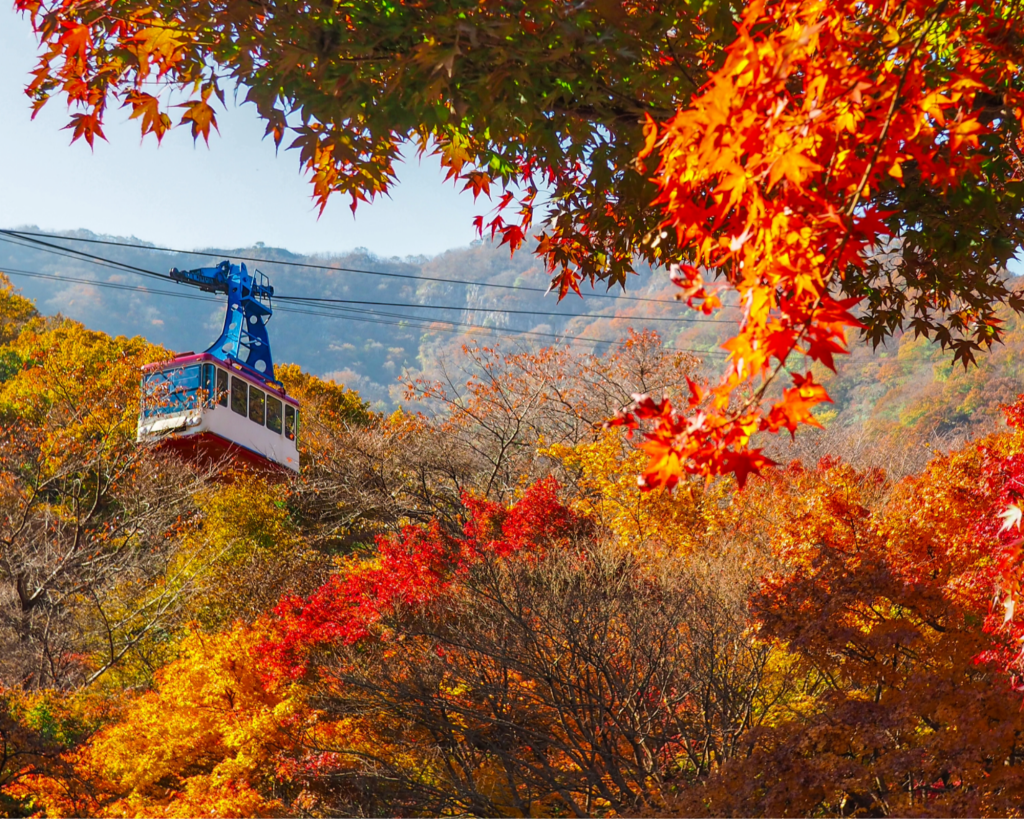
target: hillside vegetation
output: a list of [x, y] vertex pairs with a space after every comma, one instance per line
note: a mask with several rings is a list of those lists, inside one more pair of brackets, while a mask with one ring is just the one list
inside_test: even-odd
[[[660, 320], [677, 311], [674, 304], [655, 304], [610, 298], [567, 299], [559, 303], [553, 294], [543, 297], [549, 281], [537, 259], [481, 243], [432, 258], [378, 258], [363, 250], [332, 257], [306, 257], [273, 247], [211, 249], [208, 257], [46, 239], [51, 243], [166, 275], [172, 266], [185, 270], [241, 255], [266, 260], [247, 264], [267, 274], [278, 294], [379, 303], [300, 306], [277, 301], [271, 333], [278, 360], [299, 362], [309, 371], [346, 382], [370, 399], [393, 405], [398, 396], [390, 390], [399, 374], [429, 368], [443, 351], [458, 351], [465, 340], [533, 350], [556, 341], [555, 334], [587, 337], [612, 344], [631, 326], [642, 328], [644, 315], [660, 316], [651, 326], [660, 330], [670, 345], [683, 322]], [[27, 244], [17, 244], [0, 241], [0, 270], [25, 271], [65, 279], [42, 279], [11, 272], [11, 276], [45, 314], [60, 313], [113, 335], [142, 335], [172, 350], [203, 349], [219, 334], [224, 308], [218, 299], [194, 300], [202, 295], [191, 288], [108, 267]], [[664, 277], [647, 273], [627, 295], [671, 300], [670, 285]], [[304, 262], [395, 275], [432, 277], [442, 282], [290, 266]], [[94, 286], [90, 282], [145, 288], [192, 297], [186, 299]], [[139, 243], [122, 237], [100, 237], [83, 230], [67, 234], [73, 237]], [[499, 287], [445, 284], [451, 278]], [[503, 313], [496, 310], [542, 311], [551, 315]], [[590, 319], [571, 319], [578, 313], [594, 314]], [[595, 344], [585, 341], [574, 345], [590, 350]], [[424, 309], [420, 305], [436, 305], [452, 309]], [[538, 334], [517, 336], [512, 330]]]
[[[174, 350], [203, 348], [220, 324], [217, 300], [171, 288], [161, 271], [205, 258], [99, 237], [0, 232], [0, 270], [41, 284], [38, 307], [4, 287], [0, 301], [0, 799], [9, 815], [134, 817], [249, 816], [1022, 816], [1024, 801], [1024, 392], [1019, 368], [1024, 292], [1007, 270], [1024, 245], [1024, 18], [1020, 3], [862, 0], [495, 2], [443, 0], [344, 3], [14, 0], [36, 34], [38, 63], [25, 82], [34, 112], [60, 99], [73, 140], [94, 144], [115, 110], [159, 143], [177, 126], [208, 141], [229, 91], [253, 106], [276, 145], [294, 147], [321, 210], [340, 194], [356, 210], [399, 185], [398, 157], [432, 153], [454, 185], [489, 202], [472, 222], [487, 242], [431, 259], [376, 259], [361, 251], [313, 264], [278, 248], [212, 249], [213, 259], [251, 255], [277, 286], [277, 356], [287, 388], [304, 404], [299, 473], [271, 478], [231, 462], [194, 461], [133, 441], [140, 366]], [[631, 291], [607, 299], [593, 283]], [[81, 190], [73, 172], [56, 187]]]
[[[1013, 424], [917, 468], [903, 459], [897, 474], [829, 458], [791, 463], [737, 489], [730, 480], [691, 479], [672, 494], [642, 492], [635, 481], [645, 459], [621, 431], [601, 425], [636, 392], [677, 395], [702, 364], [696, 357], [671, 351], [652, 333], [630, 333], [601, 356], [557, 347], [513, 354], [472, 347], [451, 363], [475, 376], [412, 382], [409, 394], [430, 412], [374, 412], [356, 392], [288, 365], [279, 374], [304, 407], [301, 476], [274, 480], [224, 464], [191, 464], [134, 443], [139, 367], [169, 352], [139, 337], [111, 336], [62, 317], [44, 317], [5, 283], [0, 300], [0, 810], [11, 816], [646, 815], [1012, 815], [1024, 800], [1024, 715], [1013, 670], [1020, 632], [1010, 604], [993, 608], [993, 591], [1016, 576], [1016, 537], [1003, 524], [1024, 483], [1023, 405], [1008, 412]], [[843, 415], [877, 434], [853, 453], [865, 461], [894, 461], [894, 440], [946, 432], [931, 420], [961, 412], [967, 432], [990, 422], [998, 397], [971, 397], [997, 375], [1011, 394], [1016, 365], [1009, 347], [966, 374], [939, 367], [926, 347], [907, 338], [885, 356], [855, 358], [834, 378], [850, 398], [808, 450], [842, 441], [833, 431]]]

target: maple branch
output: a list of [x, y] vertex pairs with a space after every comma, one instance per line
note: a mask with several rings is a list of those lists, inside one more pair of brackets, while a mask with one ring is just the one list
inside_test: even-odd
[[913, 62], [931, 27], [937, 20], [939, 15], [944, 11], [950, 0], [943, 0], [936, 6], [931, 20], [927, 21], [918, 38], [904, 68], [890, 105], [881, 134], [876, 143], [873, 159], [865, 166], [863, 174], [852, 199], [846, 211], [846, 216], [851, 217], [858, 204], [870, 174], [874, 171], [875, 166], [883, 148], [907, 77]]
[[[920, 33], [905, 67], [896, 90], [893, 94], [880, 137], [876, 143], [872, 160], [865, 167], [861, 179], [846, 211], [846, 217], [852, 217], [868, 179], [873, 171], [883, 148], [898, 105], [902, 89], [910, 70], [913, 59], [923, 43], [932, 25], [950, 0], [944, 0], [935, 11], [931, 20]], [[815, 313], [821, 307], [822, 295], [818, 294], [803, 325], [779, 363], [767, 377], [762, 377], [762, 384], [741, 407], [741, 411], [745, 412], [761, 402], [771, 384], [785, 367], [789, 357], [803, 340], [814, 322]], [[839, 247], [840, 252], [849, 240], [850, 234], [847, 230]], [[834, 267], [829, 278], [837, 272]], [[833, 255], [838, 259], [841, 254], [837, 252]]]

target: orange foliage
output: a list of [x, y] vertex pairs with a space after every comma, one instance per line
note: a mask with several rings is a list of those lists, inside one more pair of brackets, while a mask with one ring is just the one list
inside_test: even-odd
[[[775, 641], [791, 655], [803, 681], [781, 700], [771, 720], [746, 738], [748, 753], [737, 755], [705, 784], [684, 795], [682, 810], [707, 815], [1015, 815], [1024, 796], [1023, 712], [1012, 679], [987, 658], [1007, 643], [1003, 636], [984, 631], [992, 593], [993, 542], [979, 535], [977, 526], [999, 497], [985, 479], [990, 453], [971, 447], [932, 462], [921, 476], [892, 485], [880, 471], [860, 472], [843, 463], [824, 461], [816, 470], [794, 465], [759, 482], [741, 503], [750, 514], [771, 513], [776, 569], [768, 574], [751, 600], [760, 638]], [[1020, 441], [1004, 435], [986, 440], [987, 452], [1020, 452]]]
[[[979, 172], [990, 142], [1003, 139], [987, 107], [992, 98], [1003, 100], [1005, 116], [1021, 117], [1019, 32], [1019, 23], [993, 0], [962, 6], [916, 0], [895, 5], [881, 0], [806, 0], [765, 3], [751, 2], [722, 66], [702, 93], [662, 128], [649, 119], [647, 153], [659, 152], [659, 203], [688, 263], [680, 266], [674, 278], [691, 306], [707, 313], [720, 306], [719, 289], [736, 290], [743, 313], [738, 334], [723, 345], [731, 354], [722, 380], [705, 394], [696, 389], [685, 419], [670, 404], [641, 399], [616, 424], [656, 419], [659, 428], [646, 436], [651, 459], [645, 478], [647, 486], [673, 486], [682, 474], [736, 474], [741, 486], [747, 473], [760, 471], [769, 461], [749, 443], [753, 433], [816, 423], [809, 410], [829, 397], [810, 375], [792, 374], [793, 386], [765, 408], [767, 387], [784, 375], [794, 353], [834, 369], [834, 356], [846, 352], [846, 330], [862, 326], [852, 312], [860, 297], [836, 298], [839, 284], [867, 278], [868, 259], [894, 230], [876, 192], [897, 190], [904, 182], [903, 167], [912, 168], [916, 182], [938, 198], [948, 195]], [[949, 306], [954, 326], [975, 329], [959, 338], [920, 315], [913, 322], [916, 332], [931, 332], [966, 365], [982, 345], [991, 345], [999, 325], [988, 305]], [[718, 290], [709, 286], [698, 265], [725, 279]]]
[[231, 631], [212, 636], [194, 633], [181, 645], [181, 656], [157, 673], [157, 688], [129, 704], [120, 720], [103, 729], [88, 742], [63, 756], [72, 773], [35, 773], [22, 778], [14, 792], [48, 815], [85, 815], [174, 817], [211, 816], [224, 817], [271, 816], [286, 813], [274, 794], [275, 754], [292, 743], [287, 732], [298, 706], [287, 690], [277, 688], [262, 677], [254, 648], [265, 637], [259, 630], [239, 625]]

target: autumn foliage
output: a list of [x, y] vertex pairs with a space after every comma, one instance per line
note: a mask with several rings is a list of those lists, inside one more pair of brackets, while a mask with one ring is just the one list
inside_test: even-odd
[[[658, 152], [657, 176], [666, 229], [675, 232], [685, 262], [672, 270], [688, 306], [709, 313], [721, 306], [723, 289], [734, 291], [743, 312], [739, 333], [724, 345], [731, 355], [721, 382], [705, 394], [695, 386], [686, 417], [677, 417], [672, 405], [640, 399], [622, 421], [658, 420], [645, 445], [653, 456], [645, 479], [651, 486], [673, 486], [682, 473], [735, 474], [740, 481], [768, 463], [759, 450], [748, 445], [753, 434], [817, 424], [811, 409], [830, 398], [811, 372], [791, 374], [791, 383], [765, 408], [761, 402], [794, 353], [834, 370], [834, 356], [846, 352], [846, 331], [864, 326], [852, 310], [861, 302], [890, 309], [890, 327], [907, 323], [918, 333], [932, 335], [966, 365], [999, 334], [991, 304], [979, 299], [951, 300], [942, 276], [946, 260], [919, 250], [921, 218], [900, 207], [910, 192], [903, 169], [913, 176], [914, 195], [956, 200], [984, 187], [992, 200], [1015, 196], [1017, 129], [1006, 124], [1020, 118], [1018, 27], [1021, 20], [996, 3], [972, 3], [969, 12], [941, 3], [752, 3], [720, 68], [705, 90], [663, 127], [649, 119], [647, 155]], [[898, 296], [891, 287], [870, 288], [881, 273], [891, 278], [898, 270], [920, 295]], [[943, 326], [928, 315], [928, 306], [942, 306], [950, 325]], [[904, 258], [885, 258], [890, 246], [902, 247]], [[876, 325], [867, 334], [877, 343], [886, 333]], [[704, 280], [708, 271], [723, 281], [715, 286]], [[989, 286], [1010, 295], [995, 277]], [[1004, 156], [991, 155], [997, 144]]]
[[435, 521], [428, 528], [406, 527], [398, 536], [378, 539], [376, 559], [369, 565], [354, 564], [351, 570], [337, 575], [308, 599], [285, 598], [275, 610], [280, 619], [278, 635], [268, 648], [286, 675], [293, 676], [303, 671], [302, 659], [311, 648], [336, 643], [348, 646], [371, 637], [383, 617], [405, 607], [428, 605], [438, 598], [450, 593], [457, 578], [489, 555], [504, 557], [526, 550], [557, 548], [585, 524], [557, 501], [556, 485], [550, 481], [532, 485], [520, 501], [511, 509], [469, 497], [464, 498], [469, 518], [461, 537], [446, 534]]
[[[684, 381], [694, 362], [661, 349], [655, 336], [633, 334], [605, 358], [551, 349], [537, 355], [468, 349], [466, 360], [482, 364], [459, 395], [454, 380], [410, 384], [411, 395], [441, 414], [376, 416], [343, 388], [288, 369], [290, 381], [307, 395], [308, 469], [287, 483], [240, 471], [225, 481], [135, 450], [127, 430], [137, 357], [158, 353], [131, 339], [108, 339], [64, 320], [41, 320], [12, 295], [8, 355], [19, 363], [0, 385], [5, 417], [27, 433], [10, 439], [3, 466], [3, 574], [0, 786], [5, 813], [48, 816], [517, 815], [1014, 815], [1024, 797], [1020, 677], [1020, 503], [1024, 502], [1022, 403], [1006, 406], [1010, 427], [977, 439], [902, 477], [836, 456], [767, 470], [739, 492], [735, 481], [682, 474], [673, 493], [645, 491], [634, 479], [645, 458], [621, 429], [600, 423], [622, 394]], [[67, 376], [87, 371], [107, 380], [94, 392]]]
[[[291, 130], [320, 205], [340, 191], [356, 205], [389, 189], [402, 147], [432, 152], [467, 191], [497, 198], [497, 209], [476, 226], [518, 249], [545, 194], [551, 205], [535, 239], [561, 297], [587, 280], [621, 284], [639, 262], [667, 266], [681, 301], [700, 316], [739, 314], [722, 373], [704, 381], [697, 358], [664, 349], [655, 333], [631, 333], [606, 354], [469, 347], [406, 385], [405, 407], [378, 415], [353, 391], [285, 366], [281, 377], [304, 401], [303, 473], [277, 485], [239, 469], [214, 481], [199, 467], [134, 446], [137, 367], [163, 354], [140, 339], [112, 339], [61, 319], [45, 319], [0, 281], [0, 804], [9, 814], [125, 816], [258, 815], [738, 815], [767, 816], [1018, 815], [1024, 812], [1024, 620], [1019, 612], [1024, 581], [1024, 402], [1012, 353], [955, 376], [998, 340], [1019, 340], [1020, 289], [1004, 268], [1024, 239], [1021, 136], [1024, 17], [1018, 4], [795, 0], [713, 3], [412, 1], [315, 5], [18, 0], [40, 36], [41, 60], [28, 89], [37, 108], [58, 93], [71, 103], [73, 137], [95, 142], [112, 100], [160, 140], [174, 123], [153, 85], [181, 91], [179, 122], [206, 140], [227, 84], [242, 86], [278, 144]], [[857, 358], [871, 406], [869, 423], [837, 425], [827, 404], [854, 391], [838, 363], [856, 333], [884, 349], [876, 359]], [[1010, 428], [984, 429], [980, 415], [1003, 403]], [[931, 378], [912, 402], [893, 398], [921, 386], [919, 363]]]
[[691, 810], [715, 814], [806, 815], [818, 811], [857, 815], [979, 815], [1015, 813], [1021, 794], [1017, 773], [1021, 716], [1015, 683], [999, 656], [1011, 642], [989, 617], [993, 581], [993, 554], [999, 550], [980, 525], [999, 503], [985, 477], [994, 458], [1019, 451], [1020, 442], [1002, 437], [934, 461], [922, 475], [892, 486], [879, 471], [860, 472], [840, 462], [824, 463], [812, 471], [796, 464], [752, 488], [749, 510], [772, 509], [780, 564], [765, 575], [750, 602], [763, 639], [780, 641], [798, 674], [772, 725], [750, 737], [747, 754], [726, 765], [704, 792], [686, 796]]

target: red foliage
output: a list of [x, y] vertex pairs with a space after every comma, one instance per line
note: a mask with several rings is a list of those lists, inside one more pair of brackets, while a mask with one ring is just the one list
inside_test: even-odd
[[[1017, 615], [1016, 609], [1024, 583], [1024, 566], [1021, 559], [1024, 539], [1021, 535], [1020, 510], [1024, 502], [1024, 454], [1017, 452], [1003, 454], [983, 446], [985, 487], [995, 498], [986, 515], [976, 525], [978, 541], [990, 544], [992, 558], [989, 570], [992, 581], [992, 603], [985, 630], [1004, 636], [1006, 643], [979, 656], [979, 661], [996, 661], [1018, 677], [1024, 675], [1024, 622]], [[1019, 429], [1024, 418], [1024, 395], [1015, 404], [1004, 408], [1009, 426]]]
[[460, 538], [445, 533], [436, 520], [426, 527], [406, 526], [399, 535], [378, 537], [378, 558], [334, 576], [309, 598], [292, 597], [283, 599], [275, 610], [279, 619], [274, 641], [264, 648], [276, 669], [295, 679], [303, 675], [307, 667], [306, 658], [310, 649], [336, 644], [350, 645], [369, 638], [381, 617], [402, 607], [424, 606], [446, 593], [452, 582], [487, 555], [503, 557], [522, 552], [542, 551], [553, 546], [564, 545], [587, 523], [557, 499], [557, 483], [551, 478], [531, 485], [519, 502], [510, 508], [466, 495], [463, 499], [470, 515]]
[[796, 465], [770, 472], [736, 499], [746, 513], [739, 523], [748, 535], [767, 528], [775, 560], [749, 600], [759, 639], [773, 642], [792, 670], [798, 696], [783, 695], [763, 724], [746, 735], [749, 751], [728, 760], [703, 789], [684, 794], [686, 815], [809, 816], [983, 816], [1016, 814], [1024, 785], [1017, 748], [1024, 724], [1019, 694], [1003, 671], [1010, 640], [981, 626], [990, 610], [993, 574], [992, 543], [976, 523], [992, 513], [1004, 479], [1020, 480], [1019, 442], [1003, 435], [936, 459], [919, 474], [894, 484], [879, 470], [859, 471], [837, 459], [825, 460], [815, 470]]
[[1020, 430], [1024, 430], [1024, 394], [1019, 394], [1015, 403], [1011, 405], [1000, 405], [1000, 409], [1002, 409], [1006, 417], [1006, 424], [1012, 428]]

